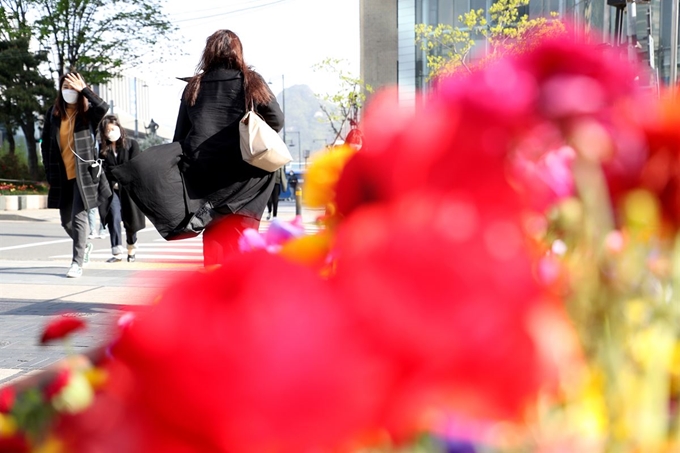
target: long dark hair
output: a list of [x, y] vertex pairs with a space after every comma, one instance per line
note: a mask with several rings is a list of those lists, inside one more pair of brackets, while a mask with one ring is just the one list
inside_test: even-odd
[[113, 124], [119, 127], [120, 131], [120, 138], [115, 142], [117, 149], [126, 149], [127, 145], [127, 140], [124, 127], [121, 125], [116, 115], [109, 114], [109, 115], [104, 116], [99, 124], [98, 129], [100, 140], [100, 157], [106, 157], [111, 147], [111, 144], [106, 137], [106, 132], [108, 124]]
[[189, 80], [185, 93], [185, 99], [190, 106], [195, 104], [203, 75], [208, 71], [219, 68], [236, 69], [242, 72], [244, 79], [244, 84], [246, 103], [266, 104], [273, 98], [272, 94], [263, 78], [244, 62], [242, 44], [236, 34], [229, 30], [218, 30], [207, 38], [203, 54], [195, 75]]
[[[61, 117], [65, 116], [66, 108], [66, 103], [63, 98], [62, 93], [62, 88], [68, 73], [60, 76], [57, 96], [54, 103], [53, 115], [57, 117]], [[77, 117], [83, 117], [88, 108], [88, 102], [86, 98], [80, 92], [77, 104]], [[79, 73], [75, 72], [71, 72], [71, 74], [79, 75]]]

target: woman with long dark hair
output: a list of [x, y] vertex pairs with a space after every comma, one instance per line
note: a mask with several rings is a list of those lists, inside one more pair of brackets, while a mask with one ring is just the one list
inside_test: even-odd
[[82, 266], [88, 262], [92, 244], [87, 242], [88, 230], [88, 210], [97, 206], [110, 195], [108, 186], [99, 184], [102, 171], [101, 162], [97, 158], [94, 132], [101, 119], [109, 109], [108, 104], [88, 88], [82, 76], [75, 72], [61, 76], [59, 82], [58, 95], [54, 103], [45, 114], [41, 146], [41, 151], [47, 179], [50, 186], [48, 197], [48, 208], [56, 208], [60, 210], [61, 224], [73, 241], [73, 250], [72, 263], [66, 275], [73, 278], [82, 276]]
[[127, 261], [132, 262], [136, 261], [137, 238], [136, 233], [145, 227], [145, 217], [141, 211], [134, 202], [126, 189], [120, 184], [110, 170], [132, 159], [140, 153], [140, 149], [136, 140], [127, 137], [124, 129], [115, 115], [106, 115], [99, 124], [100, 150], [100, 155], [103, 160], [104, 168], [111, 190], [113, 194], [111, 200], [109, 210], [106, 216], [106, 224], [109, 228], [112, 251], [112, 257], [107, 262], [117, 262], [122, 260], [125, 249], [122, 244], [122, 238], [121, 221], [125, 228], [127, 251]]
[[213, 220], [203, 232], [204, 256], [205, 265], [218, 264], [230, 253], [237, 249], [238, 238], [245, 228], [258, 228], [263, 213], [274, 186], [274, 174], [247, 164], [241, 157], [239, 138], [239, 122], [246, 112], [246, 106], [253, 105], [257, 111], [273, 129], [280, 131], [283, 126], [283, 114], [273, 94], [262, 77], [244, 62], [241, 40], [230, 30], [219, 30], [207, 38], [206, 45], [195, 75], [189, 80], [182, 97], [173, 141], [181, 142], [184, 155], [180, 166], [185, 176], [189, 197], [206, 199], [212, 207]]

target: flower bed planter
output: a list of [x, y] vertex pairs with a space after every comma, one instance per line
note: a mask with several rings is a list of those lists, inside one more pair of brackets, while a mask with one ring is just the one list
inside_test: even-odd
[[0, 211], [12, 211], [32, 209], [45, 209], [47, 206], [47, 195], [0, 195]]

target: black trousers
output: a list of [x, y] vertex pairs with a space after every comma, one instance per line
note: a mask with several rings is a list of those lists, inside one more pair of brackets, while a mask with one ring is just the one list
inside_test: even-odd
[[80, 192], [77, 186], [76, 179], [72, 179], [63, 185], [59, 210], [60, 212], [61, 225], [73, 241], [73, 254], [72, 261], [82, 267], [87, 240], [89, 227], [88, 212], [85, 208]]
[[[113, 255], [125, 253], [125, 249], [122, 244], [122, 212], [120, 198], [117, 190], [114, 190], [112, 199], [109, 211], [107, 215], [106, 222], [109, 229], [112, 252]], [[136, 233], [131, 233], [126, 228], [126, 242], [129, 246], [135, 244], [137, 240]]]
[[277, 217], [278, 204], [281, 191], [281, 185], [275, 182], [274, 188], [270, 197], [267, 203], [267, 207], [268, 213], [273, 213], [273, 217]]

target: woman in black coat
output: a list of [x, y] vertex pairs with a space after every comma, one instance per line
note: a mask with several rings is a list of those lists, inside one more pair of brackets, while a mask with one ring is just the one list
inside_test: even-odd
[[212, 205], [214, 221], [203, 231], [204, 257], [205, 265], [221, 263], [226, 255], [236, 250], [238, 239], [242, 231], [247, 228], [257, 229], [263, 213], [274, 186], [274, 174], [247, 164], [241, 157], [239, 137], [239, 122], [246, 112], [246, 105], [254, 105], [257, 111], [274, 130], [279, 131], [283, 128], [283, 114], [273, 94], [262, 77], [245, 64], [242, 47], [239, 37], [229, 30], [219, 30], [208, 38], [197, 73], [190, 79], [182, 97], [173, 141], [181, 142], [184, 155], [180, 167], [184, 173], [189, 197], [205, 199]]
[[60, 210], [61, 224], [73, 241], [73, 251], [72, 264], [65, 276], [73, 278], [82, 276], [82, 266], [88, 262], [92, 244], [87, 242], [89, 226], [88, 219], [88, 211], [107, 199], [110, 195], [108, 184], [103, 184], [102, 167], [96, 157], [96, 142], [94, 132], [98, 124], [109, 108], [108, 104], [100, 98], [88, 87], [80, 74], [74, 72], [61, 77], [59, 83], [59, 92], [54, 104], [45, 114], [41, 145], [41, 151], [47, 179], [50, 186], [48, 197], [48, 208], [56, 208]]
[[138, 143], [133, 139], [126, 137], [125, 130], [120, 124], [118, 118], [114, 115], [106, 115], [99, 124], [100, 150], [100, 156], [103, 160], [105, 173], [111, 187], [112, 195], [108, 212], [106, 216], [106, 223], [109, 229], [113, 257], [107, 262], [117, 262], [122, 260], [124, 251], [122, 240], [121, 220], [125, 228], [127, 249], [127, 261], [132, 262], [136, 260], [136, 232], [145, 227], [145, 217], [141, 211], [134, 202], [125, 188], [120, 185], [111, 171], [115, 166], [120, 165], [134, 158], [140, 151]]

